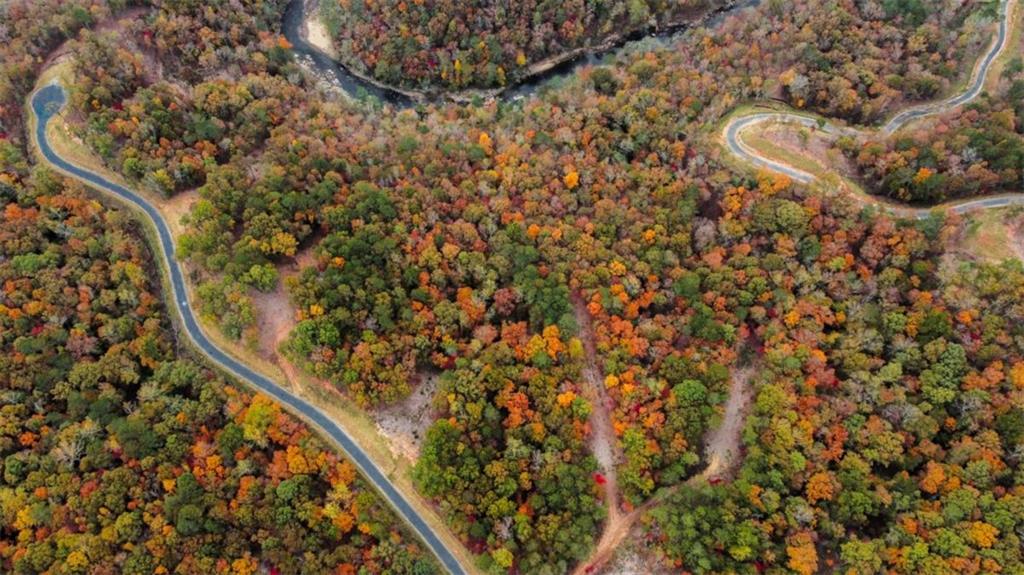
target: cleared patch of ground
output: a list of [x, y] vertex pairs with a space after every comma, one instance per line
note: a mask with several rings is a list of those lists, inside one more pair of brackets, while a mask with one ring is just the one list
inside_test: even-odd
[[[254, 348], [260, 358], [278, 366], [293, 386], [297, 386], [300, 379], [300, 371], [280, 351], [281, 344], [285, 341], [297, 323], [296, 312], [288, 294], [287, 287], [288, 280], [298, 275], [302, 269], [315, 263], [314, 247], [308, 247], [299, 251], [291, 262], [278, 268], [280, 275], [278, 283], [273, 291], [264, 293], [252, 289], [250, 293], [256, 317], [255, 327], [250, 333], [249, 345]], [[320, 383], [329, 387], [327, 382]]]
[[668, 570], [661, 566], [655, 564], [639, 549], [634, 545], [622, 548], [618, 551], [613, 559], [602, 572], [603, 575], [657, 575], [671, 573]]
[[251, 296], [257, 315], [257, 350], [263, 358], [273, 361], [279, 360], [278, 347], [287, 337], [296, 324], [295, 311], [290, 301], [283, 281], [279, 281], [277, 287], [274, 291], [266, 293], [260, 292], [253, 292]]
[[1024, 259], [1024, 215], [1019, 214], [1019, 209], [1014, 211], [1002, 210], [983, 210], [968, 215], [961, 232], [951, 247], [956, 254], [970, 259], [982, 260], [995, 263], [1008, 259]]
[[1010, 240], [1009, 244], [1013, 254], [1019, 260], [1024, 261], [1024, 217], [1017, 217], [1010, 230]]
[[180, 237], [187, 230], [182, 222], [182, 218], [189, 213], [193, 205], [199, 198], [199, 194], [197, 189], [190, 189], [178, 193], [169, 199], [163, 200], [159, 205], [160, 210], [163, 214], [174, 237]]
[[264, 293], [253, 290], [251, 296], [257, 316], [258, 342], [258, 350], [261, 356], [269, 360], [281, 363], [287, 363], [287, 359], [277, 350], [297, 324], [296, 311], [287, 292], [288, 279], [296, 277], [304, 268], [315, 264], [315, 249], [311, 246], [300, 250], [289, 264], [278, 268], [280, 276], [274, 291]]
[[743, 138], [760, 150], [756, 142], [763, 138], [772, 147], [782, 151], [787, 162], [796, 158], [807, 158], [810, 164], [796, 167], [815, 172], [840, 172], [843, 176], [850, 177], [856, 174], [854, 165], [842, 152], [834, 147], [835, 136], [827, 134], [822, 131], [784, 124], [767, 125], [760, 134], [752, 134]]
[[381, 409], [371, 414], [376, 424], [377, 431], [385, 437], [392, 452], [397, 457], [403, 457], [414, 464], [419, 455], [422, 442], [430, 425], [434, 420], [434, 411], [431, 406], [433, 399], [437, 392], [440, 373], [431, 372], [421, 373], [412, 393], [403, 400]]

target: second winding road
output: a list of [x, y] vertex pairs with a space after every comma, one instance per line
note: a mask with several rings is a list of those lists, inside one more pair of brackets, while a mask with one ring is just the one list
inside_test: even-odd
[[[988, 50], [976, 65], [967, 87], [960, 93], [945, 100], [911, 107], [898, 113], [878, 129], [862, 129], [836, 124], [820, 117], [794, 112], [781, 112], [769, 111], [740, 114], [728, 119], [722, 131], [727, 150], [750, 165], [785, 175], [795, 181], [806, 184], [816, 181], [817, 177], [810, 173], [783, 162], [769, 158], [745, 142], [742, 135], [758, 126], [786, 124], [815, 129], [831, 136], [845, 136], [860, 138], [873, 134], [890, 136], [913, 121], [937, 115], [970, 103], [983, 93], [983, 89], [994, 64], [1005, 51], [1010, 41], [1012, 16], [1017, 0], [1001, 0], [999, 8], [1000, 19], [997, 33]], [[915, 207], [891, 204], [872, 197], [857, 195], [857, 199], [883, 209], [899, 217], [924, 218], [938, 208], [960, 213], [981, 209], [1001, 208], [1011, 205], [1024, 205], [1024, 193], [1018, 193], [959, 201], [934, 207]]]

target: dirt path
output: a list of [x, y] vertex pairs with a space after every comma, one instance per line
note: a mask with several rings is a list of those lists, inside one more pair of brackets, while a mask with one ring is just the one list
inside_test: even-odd
[[583, 395], [593, 407], [590, 416], [591, 438], [591, 448], [597, 460], [605, 481], [604, 486], [604, 497], [607, 510], [606, 524], [597, 549], [616, 545], [622, 530], [628, 531], [628, 525], [624, 525], [624, 516], [620, 508], [616, 466], [622, 459], [614, 429], [610, 406], [611, 402], [607, 394], [603, 376], [599, 365], [591, 317], [583, 298], [578, 293], [573, 295], [574, 310], [585, 355], [585, 363], [582, 371], [583, 381]]
[[741, 440], [747, 412], [753, 395], [749, 382], [756, 370], [755, 366], [748, 366], [733, 370], [729, 393], [722, 422], [705, 440], [705, 456], [708, 462], [704, 471], [696, 478], [701, 479], [721, 478], [735, 472], [741, 460]]
[[1010, 248], [1020, 261], [1024, 262], [1024, 220], [1019, 219], [1010, 226]]
[[[728, 479], [735, 473], [741, 461], [741, 437], [749, 406], [753, 396], [749, 382], [758, 369], [756, 364], [732, 370], [729, 398], [726, 402], [723, 418], [719, 426], [705, 437], [705, 457], [708, 464], [701, 473], [692, 477], [682, 485], [692, 486], [715, 479]], [[575, 570], [574, 575], [598, 573], [614, 556], [619, 547], [632, 530], [638, 519], [651, 509], [677, 491], [680, 484], [661, 491], [630, 513], [618, 516], [615, 522], [610, 521], [600, 541], [588, 560], [584, 562]]]

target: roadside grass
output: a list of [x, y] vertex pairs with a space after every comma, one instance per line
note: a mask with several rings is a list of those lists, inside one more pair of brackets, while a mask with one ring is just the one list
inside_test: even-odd
[[[820, 180], [825, 181], [831, 174], [823, 163], [811, 159], [810, 155], [802, 155], [795, 152], [788, 147], [779, 145], [769, 136], [769, 132], [776, 132], [782, 130], [792, 130], [798, 132], [808, 130], [801, 126], [781, 124], [766, 125], [764, 130], [757, 132], [751, 131], [747, 134], [742, 134], [742, 141], [766, 157], [781, 161], [785, 164], [811, 174]], [[817, 138], [815, 134], [811, 133], [810, 137]]]
[[1021, 26], [1024, 22], [1024, 9], [1020, 9], [1020, 0], [1011, 3], [1009, 8], [1012, 12], [1008, 20], [1010, 24], [1010, 32], [1005, 50], [992, 64], [989, 76], [986, 80], [986, 87], [990, 88], [1001, 79], [1005, 66], [1014, 58], [1018, 58], [1024, 55], [1024, 31], [1021, 30]]
[[[767, 132], [776, 129], [807, 130], [803, 127], [784, 123], [767, 124], [768, 129], [757, 132], [749, 129], [738, 136], [744, 143], [764, 157], [790, 166], [813, 175], [817, 179], [808, 186], [827, 195], [845, 189], [862, 201], [873, 204], [885, 204], [884, 200], [871, 195], [864, 190], [861, 185], [831, 169], [823, 162], [813, 159], [808, 155], [802, 155], [784, 146], [779, 145], [771, 139]], [[722, 159], [729, 165], [742, 171], [754, 169], [740, 159], [734, 157], [725, 147], [724, 136], [719, 139], [724, 153]], [[740, 112], [729, 117], [745, 115], [757, 111], [765, 111], [752, 107], [745, 107]], [[813, 114], [802, 114], [796, 111], [796, 115], [815, 118]], [[810, 138], [817, 137], [812, 130]]]
[[1016, 241], [1014, 228], [1020, 224], [1019, 217], [1021, 211], [1019, 207], [984, 210], [974, 212], [964, 217], [968, 218], [959, 248], [963, 252], [972, 256], [977, 259], [993, 263], [1017, 259], [1020, 255], [1014, 247]]

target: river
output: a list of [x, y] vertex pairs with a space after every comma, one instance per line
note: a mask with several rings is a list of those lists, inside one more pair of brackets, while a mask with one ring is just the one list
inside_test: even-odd
[[[731, 0], [723, 6], [685, 23], [671, 25], [660, 31], [653, 31], [649, 28], [628, 35], [596, 50], [588, 50], [573, 58], [564, 61], [543, 72], [531, 76], [505, 89], [492, 91], [491, 97], [497, 97], [504, 101], [512, 101], [530, 97], [546, 86], [571, 76], [584, 67], [595, 65], [641, 46], [665, 49], [695, 27], [717, 25], [726, 17], [740, 10], [756, 6], [761, 0]], [[412, 94], [361, 78], [307, 40], [303, 31], [307, 0], [291, 0], [286, 9], [282, 24], [283, 34], [300, 60], [311, 68], [316, 75], [353, 98], [369, 96], [398, 108], [409, 108], [431, 101], [470, 99], [466, 94], [428, 93]]]

